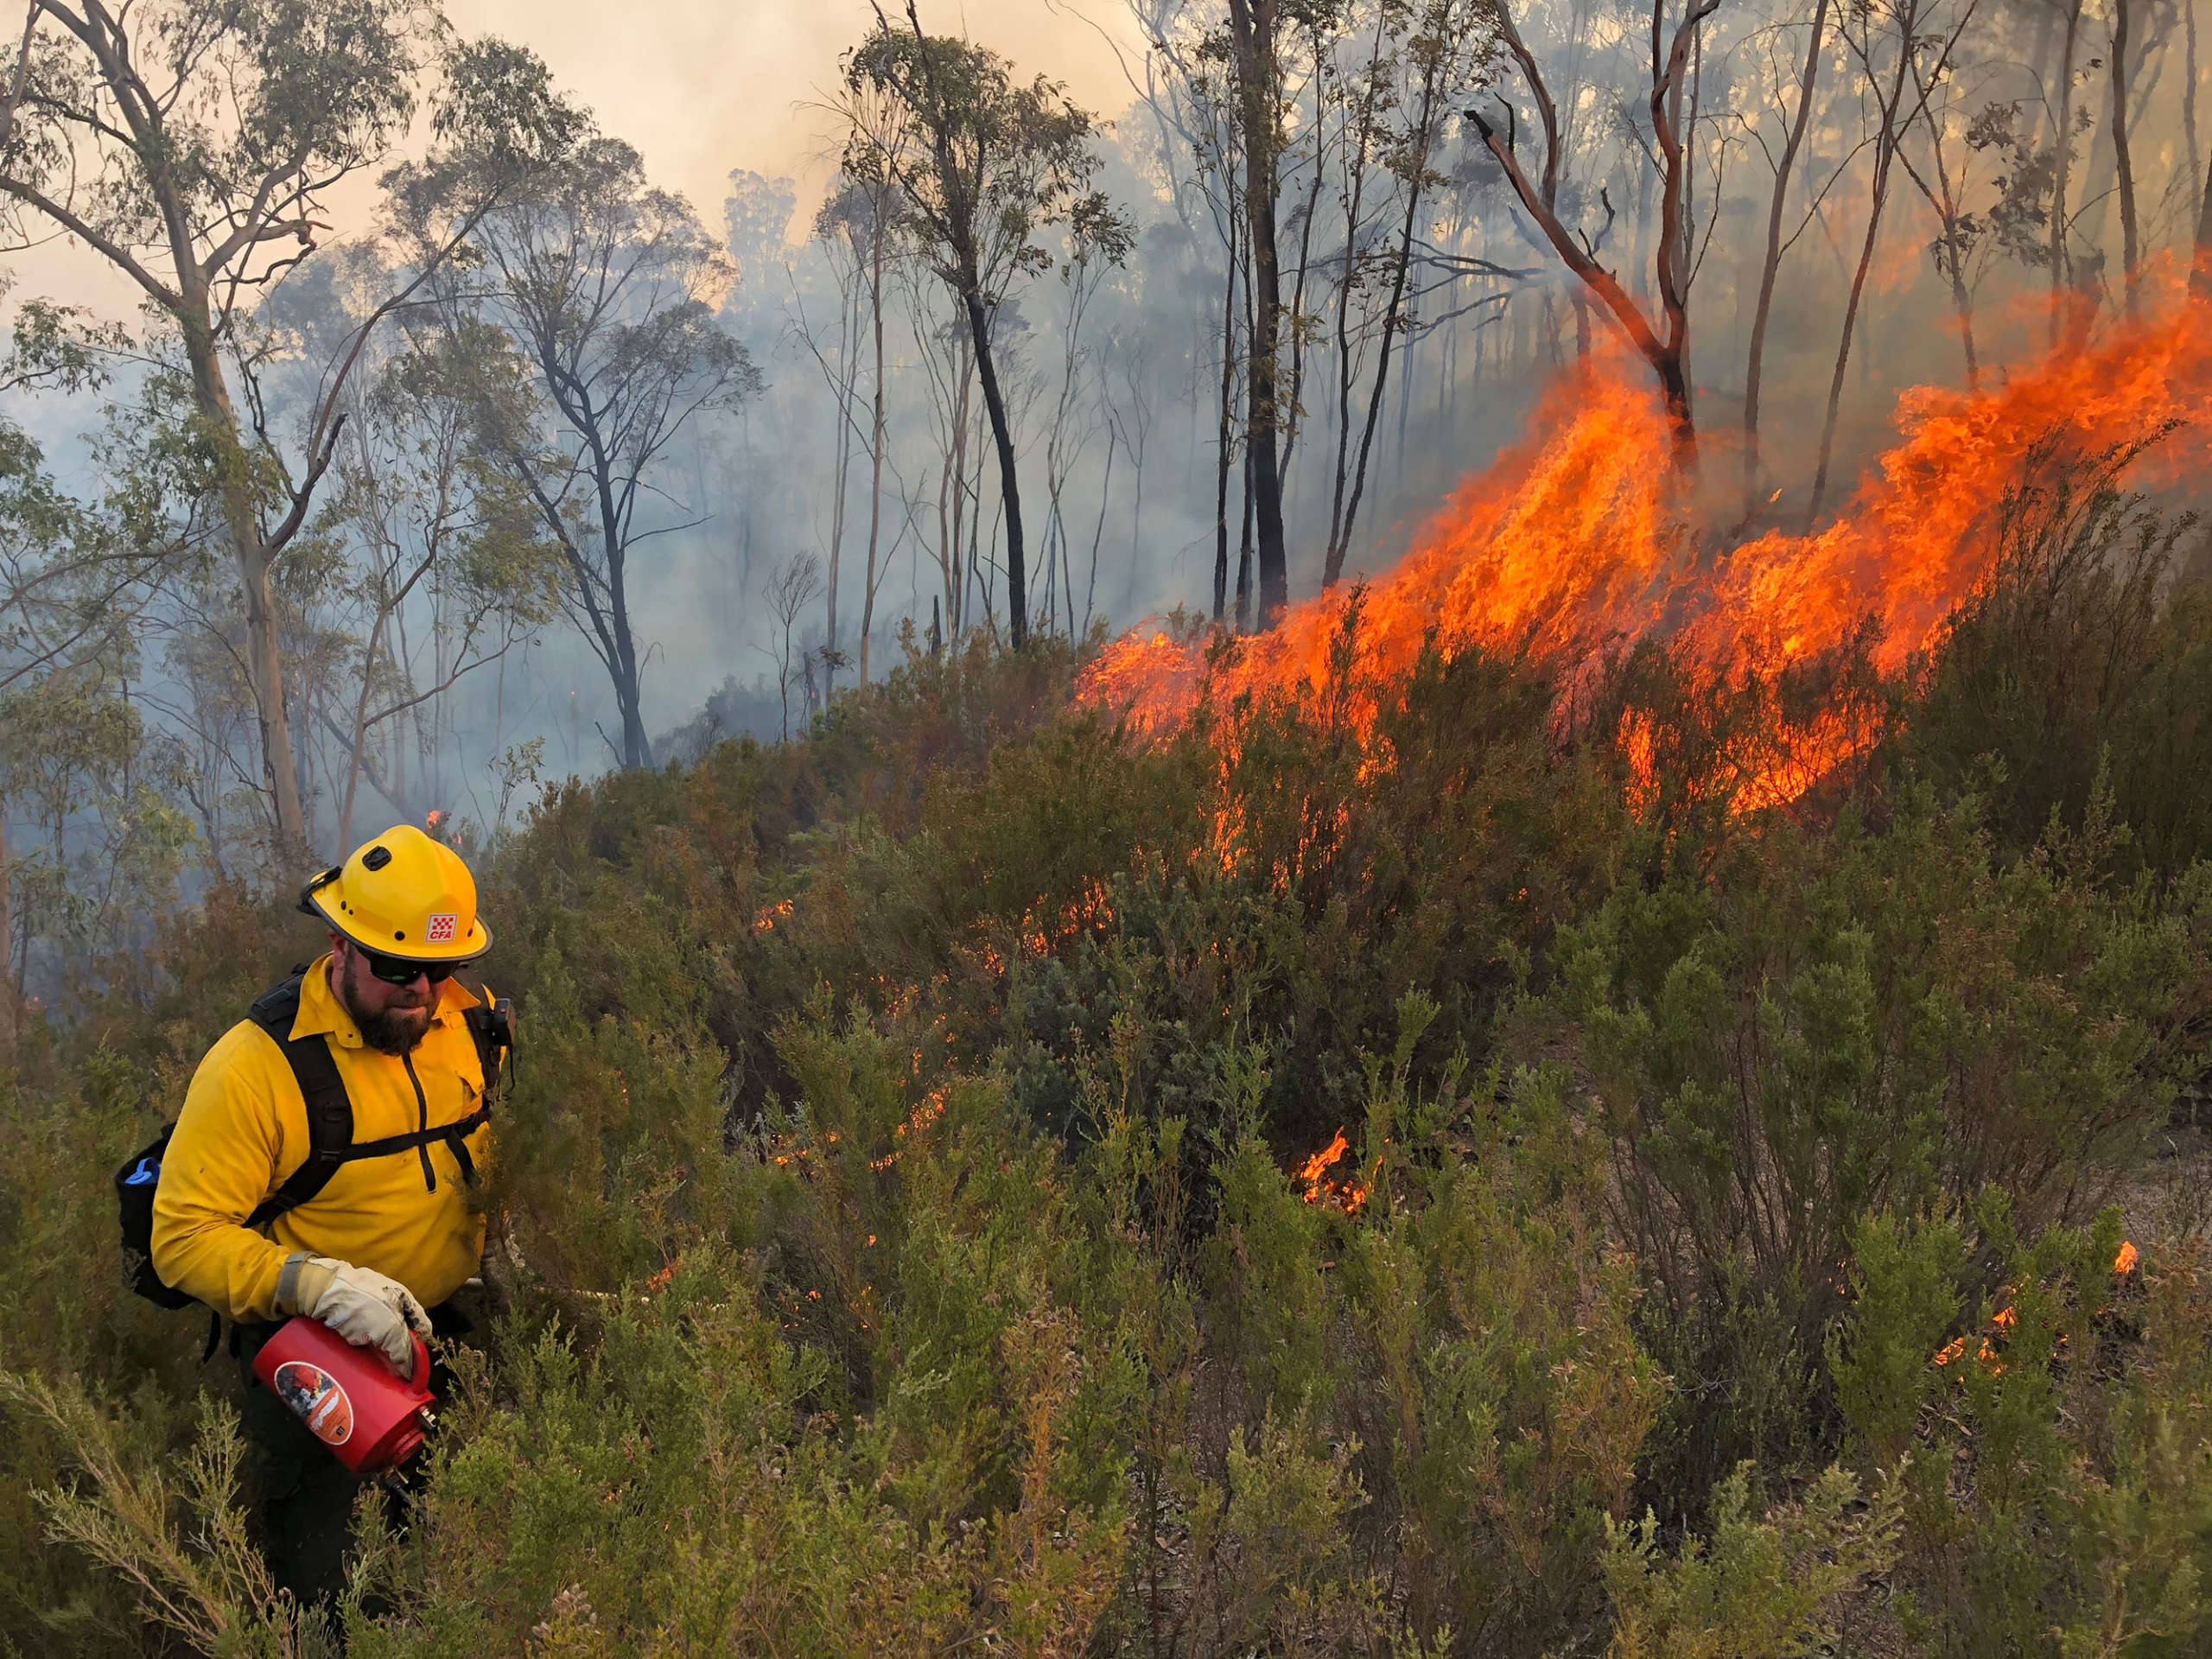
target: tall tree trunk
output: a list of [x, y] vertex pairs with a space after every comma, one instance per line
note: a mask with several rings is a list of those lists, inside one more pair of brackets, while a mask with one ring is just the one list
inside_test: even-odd
[[1253, 486], [1253, 455], [1248, 444], [1243, 460], [1240, 538], [1236, 588], [1236, 627], [1240, 634], [1252, 631], [1252, 581], [1254, 540], [1255, 499]]
[[2196, 98], [2199, 71], [2195, 0], [2180, 0], [2185, 34], [2185, 74], [2182, 102], [2183, 140], [2188, 158], [2192, 201], [2201, 201], [2205, 175], [2202, 170], [2196, 118]]
[[1256, 314], [1247, 353], [1248, 463], [1255, 523], [1259, 627], [1271, 627], [1287, 604], [1287, 559], [1279, 465], [1280, 416], [1278, 379], [1282, 305], [1277, 244], [1278, 85], [1275, 44], [1277, 0], [1230, 0], [1232, 43], [1245, 162], [1245, 204]]
[[1898, 139], [1897, 119], [1912, 63], [1911, 52], [1917, 5], [1910, 3], [1899, 17], [1898, 60], [1889, 99], [1882, 101], [1878, 85], [1876, 93], [1883, 120], [1878, 137], [1867, 228], [1849, 291], [1829, 388], [1817, 466], [1806, 513], [1808, 526], [1816, 518], [1821, 506], [1830, 468], [1842, 390], [1863, 296], [1876, 248]]
[[[1306, 340], [1299, 320], [1305, 316], [1305, 295], [1311, 267], [1312, 238], [1325, 172], [1319, 133], [1314, 143], [1313, 178], [1305, 207], [1290, 306], [1290, 395], [1286, 410], [1281, 461], [1283, 488], [1287, 496], [1299, 432], [1306, 360]], [[1324, 56], [1318, 32], [1315, 45], [1315, 86], [1323, 86]], [[1316, 124], [1319, 124], [1322, 92], [1317, 90]]]
[[2071, 284], [2070, 259], [2067, 241], [2073, 118], [2073, 71], [2082, 6], [2082, 0], [2072, 0], [2063, 19], [2059, 80], [2060, 96], [2054, 136], [2054, 183], [2047, 254], [2050, 267], [2052, 304], [2050, 325], [2051, 343], [2056, 346], [2061, 337], [2067, 308], [2062, 302], [2065, 289]]
[[[1351, 463], [1355, 361], [1350, 339], [1349, 319], [1354, 285], [1369, 155], [1378, 118], [1379, 68], [1385, 32], [1384, 14], [1378, 9], [1375, 38], [1363, 78], [1357, 141], [1348, 159], [1344, 269], [1338, 283], [1334, 325], [1337, 378], [1335, 461], [1329, 537], [1325, 556], [1324, 588], [1338, 581], [1344, 555], [1338, 550], [1351, 541], [1344, 518]], [[1370, 441], [1376, 421], [1376, 404], [1371, 401], [1366, 429]], [[1362, 472], [1366, 465], [1367, 446], [1362, 444]]]
[[0, 799], [0, 1043], [12, 1044], [18, 1031], [18, 1009], [14, 971], [14, 922], [12, 903], [12, 872], [9, 859], [4, 799]]
[[[2127, 56], [2129, 49], [2129, 0], [2113, 0], [2110, 74], [2111, 102], [2111, 129], [2122, 233], [2126, 306], [2130, 317], [2135, 314], [2138, 299], [2139, 229], [2136, 193], [2129, 144], [2127, 99]], [[2195, 0], [2183, 0], [2183, 3], [2193, 5]]]
[[610, 581], [610, 608], [619, 649], [613, 679], [623, 728], [623, 765], [626, 769], [651, 768], [655, 760], [642, 714], [640, 671], [626, 605], [624, 579], [618, 569]]
[[1216, 494], [1216, 555], [1213, 587], [1212, 620], [1217, 627], [1223, 624], [1227, 613], [1229, 573], [1229, 538], [1227, 504], [1234, 439], [1233, 430], [1236, 305], [1239, 264], [1233, 213], [1230, 219], [1231, 233], [1228, 253], [1221, 339], [1221, 372], [1217, 430]]
[[180, 322], [194, 386], [195, 406], [216, 454], [217, 492], [226, 532], [231, 543], [245, 601], [249, 671], [266, 783], [275, 810], [280, 858], [299, 856], [309, 849], [283, 683], [279, 619], [274, 596], [270, 556], [261, 534], [244, 446], [220, 365], [202, 290], [188, 295]]
[[1384, 315], [1379, 359], [1349, 497], [1325, 556], [1324, 588], [1332, 587], [1340, 578], [1349, 548], [1367, 474], [1373, 437], [1388, 384], [1394, 341], [1402, 323], [1404, 296], [1410, 266], [1411, 245], [1417, 230], [1437, 106], [1441, 64], [1433, 56], [1425, 69], [1420, 110], [1412, 140], [1417, 154], [1411, 172], [1391, 291]]
[[1026, 648], [1028, 637], [1023, 532], [1014, 446], [991, 346], [988, 319], [977, 282], [971, 278], [965, 285], [964, 302], [975, 345], [976, 365], [998, 458], [1007, 534], [1007, 570], [1011, 643], [1017, 651]]
[[2190, 289], [2193, 298], [2200, 300], [2212, 298], [2212, 162], [2207, 163], [2195, 233]]
[[838, 588], [851, 462], [854, 391], [856, 377], [854, 346], [859, 299], [857, 279], [850, 294], [841, 294], [838, 379], [832, 384], [837, 426], [833, 454], [833, 494], [831, 527], [827, 552], [825, 579], [825, 645], [824, 666], [826, 687], [834, 687], [838, 647]]
[[1800, 97], [1776, 171], [1770, 201], [1765, 249], [1747, 357], [1744, 412], [1745, 516], [1754, 512], [1759, 481], [1759, 419], [1764, 351], [1783, 247], [1782, 233], [1788, 189], [1808, 125], [1821, 64], [1829, 0], [1816, 0], [1808, 44], [1800, 79]]
[[1695, 105], [1688, 134], [1682, 129], [1681, 115], [1688, 60], [1694, 49], [1701, 54], [1701, 25], [1720, 0], [1692, 0], [1663, 60], [1659, 49], [1666, 0], [1653, 0], [1653, 86], [1649, 104], [1656, 143], [1662, 160], [1661, 222], [1654, 259], [1654, 276], [1665, 326], [1662, 354], [1655, 365], [1673, 429], [1676, 465], [1694, 473], [1698, 461], [1688, 357], [1691, 340], [1688, 307], [1693, 268], [1688, 194], [1691, 182], [1687, 148], [1694, 137]]
[[594, 434], [589, 435], [606, 563], [607, 599], [606, 638], [607, 662], [622, 727], [621, 764], [626, 770], [650, 768], [655, 762], [642, 715], [641, 671], [626, 602], [626, 551], [613, 477], [605, 448]]
[[884, 460], [887, 429], [883, 287], [886, 203], [877, 202], [872, 219], [870, 302], [873, 324], [874, 378], [871, 438], [871, 486], [869, 524], [859, 652], [860, 683], [868, 684], [874, 606], [877, 590]]

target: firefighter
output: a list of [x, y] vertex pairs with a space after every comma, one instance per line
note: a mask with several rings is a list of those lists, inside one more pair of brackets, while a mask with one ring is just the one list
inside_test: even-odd
[[342, 1586], [352, 1509], [359, 1483], [251, 1372], [255, 1353], [286, 1316], [308, 1315], [411, 1377], [415, 1337], [467, 1325], [446, 1305], [480, 1268], [485, 1223], [471, 1191], [490, 1151], [486, 1088], [496, 1082], [504, 1022], [451, 976], [489, 948], [472, 877], [457, 853], [409, 825], [375, 836], [302, 889], [301, 908], [327, 925], [329, 952], [264, 996], [202, 1058], [166, 1150], [153, 1203], [150, 1260], [162, 1281], [231, 1319], [245, 1381], [244, 1429], [257, 1469], [273, 1573], [304, 1606], [329, 1601]]

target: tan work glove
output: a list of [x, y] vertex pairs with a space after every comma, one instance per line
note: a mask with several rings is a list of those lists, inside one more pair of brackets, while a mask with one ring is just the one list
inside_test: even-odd
[[410, 1331], [428, 1341], [433, 1332], [428, 1315], [416, 1297], [403, 1285], [384, 1274], [336, 1260], [296, 1252], [288, 1256], [279, 1277], [276, 1300], [280, 1312], [306, 1315], [319, 1320], [353, 1345], [376, 1347], [399, 1376], [412, 1382], [415, 1362]]

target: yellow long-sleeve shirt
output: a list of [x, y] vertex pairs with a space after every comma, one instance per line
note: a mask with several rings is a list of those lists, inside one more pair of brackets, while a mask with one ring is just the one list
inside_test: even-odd
[[[404, 1283], [427, 1307], [445, 1300], [477, 1269], [484, 1240], [483, 1217], [472, 1210], [455, 1156], [447, 1144], [343, 1163], [319, 1195], [275, 1219], [266, 1236], [244, 1223], [308, 1155], [310, 1145], [303, 1095], [278, 1044], [257, 1025], [243, 1020], [214, 1045], [197, 1070], [163, 1160], [154, 1209], [150, 1255], [162, 1280], [232, 1319], [265, 1321], [278, 1317], [275, 1293], [286, 1255], [302, 1250], [373, 1269]], [[353, 1108], [354, 1141], [366, 1141], [458, 1122], [477, 1110], [484, 1085], [481, 1065], [463, 1014], [479, 1001], [454, 980], [446, 980], [424, 1039], [404, 1058], [369, 1048], [329, 984], [327, 955], [305, 973], [292, 1037], [326, 1034]], [[480, 1174], [491, 1148], [488, 1123], [466, 1141]]]

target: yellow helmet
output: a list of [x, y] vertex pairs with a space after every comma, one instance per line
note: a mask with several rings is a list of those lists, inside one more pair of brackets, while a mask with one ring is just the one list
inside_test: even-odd
[[459, 855], [411, 825], [397, 825], [357, 849], [346, 861], [312, 878], [302, 890], [299, 907], [364, 949], [379, 956], [428, 964], [464, 963], [487, 950], [492, 938], [477, 915], [477, 893], [473, 878]]

